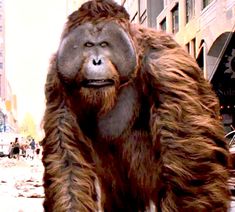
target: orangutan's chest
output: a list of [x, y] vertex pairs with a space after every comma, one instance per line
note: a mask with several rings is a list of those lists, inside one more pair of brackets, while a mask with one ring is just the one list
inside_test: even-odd
[[135, 87], [134, 89], [132, 85], [121, 91], [116, 104], [113, 109], [106, 114], [102, 117], [100, 117], [97, 123], [97, 128], [98, 136], [99, 138], [111, 140], [116, 139], [121, 136], [127, 131], [131, 129], [134, 123], [138, 117], [139, 115], [139, 97]]

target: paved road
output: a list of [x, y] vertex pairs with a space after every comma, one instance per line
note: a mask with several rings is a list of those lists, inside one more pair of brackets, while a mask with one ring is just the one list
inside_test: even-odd
[[44, 194], [42, 185], [43, 167], [40, 159], [28, 160], [23, 159], [25, 158], [19, 158], [21, 160], [4, 158], [0, 158], [0, 212], [43, 212], [43, 208], [42, 206]]
[[41, 198], [36, 199], [34, 198], [21, 198], [1, 197], [0, 204], [0, 211], [3, 212], [43, 212], [43, 206], [42, 208], [43, 199]]
[[[19, 161], [15, 159], [0, 158], [0, 212], [43, 212], [43, 208], [42, 206], [44, 193], [43, 192], [42, 181], [43, 171], [43, 167], [40, 159], [28, 160], [21, 158]], [[235, 197], [231, 204], [231, 208], [228, 212], [235, 212]], [[154, 206], [150, 212], [154, 212]]]

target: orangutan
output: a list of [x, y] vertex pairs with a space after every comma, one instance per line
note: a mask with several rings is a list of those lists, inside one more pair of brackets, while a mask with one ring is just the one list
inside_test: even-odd
[[44, 208], [46, 212], [84, 212], [88, 211], [123, 212], [132, 212], [146, 211], [151, 201], [158, 211], [170, 212], [183, 211], [197, 212], [202, 211], [228, 211], [230, 195], [227, 183], [229, 154], [227, 145], [224, 139], [224, 131], [219, 119], [219, 104], [209, 82], [204, 79], [202, 72], [195, 61], [170, 35], [136, 24], [130, 23], [129, 16], [124, 7], [110, 0], [93, 0], [85, 3], [76, 11], [69, 16], [63, 32], [58, 50], [52, 58], [45, 87], [46, 105], [44, 120], [45, 137], [42, 143], [43, 147], [44, 181], [45, 195]]

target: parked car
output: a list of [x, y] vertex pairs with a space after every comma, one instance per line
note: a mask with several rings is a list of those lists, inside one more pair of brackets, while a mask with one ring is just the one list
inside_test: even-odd
[[0, 134], [0, 157], [9, 156], [10, 144], [12, 142], [14, 142], [16, 137], [18, 137], [21, 145], [22, 142], [23, 144], [23, 138], [20, 134], [8, 132], [3, 132], [1, 133]]
[[0, 157], [8, 156], [9, 152], [9, 143], [4, 141], [4, 139], [0, 139]]
[[229, 150], [231, 154], [232, 166], [232, 167], [234, 170], [235, 172], [235, 130], [232, 131], [227, 134], [226, 135], [225, 137], [227, 138], [229, 146]]
[[231, 171], [231, 176], [229, 182], [229, 186], [233, 196], [235, 196], [235, 130], [234, 130], [230, 132], [224, 137], [226, 137], [229, 145], [229, 148], [231, 160], [231, 168], [230, 173]]
[[235, 130], [232, 131], [225, 135], [227, 136], [224, 136], [228, 139], [229, 143], [229, 147], [232, 148], [233, 147], [234, 149], [235, 145]]

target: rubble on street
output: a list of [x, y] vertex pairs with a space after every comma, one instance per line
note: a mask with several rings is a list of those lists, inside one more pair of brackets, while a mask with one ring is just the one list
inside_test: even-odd
[[6, 157], [2, 157], [0, 160], [0, 212], [43, 212], [43, 207], [42, 205], [44, 197], [44, 192], [42, 183], [43, 171], [43, 166], [40, 158], [30, 159], [26, 159], [22, 157], [19, 160], [15, 159], [10, 159]]

